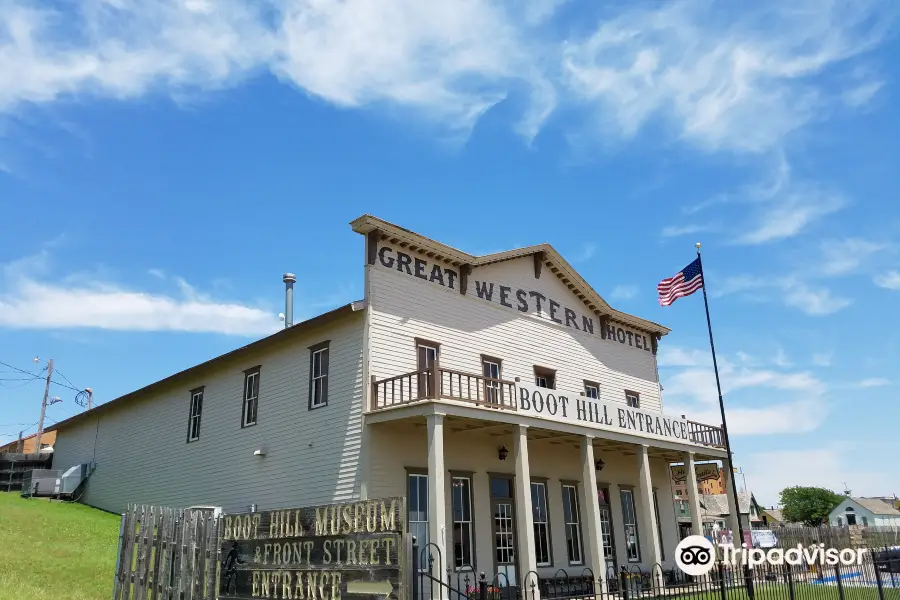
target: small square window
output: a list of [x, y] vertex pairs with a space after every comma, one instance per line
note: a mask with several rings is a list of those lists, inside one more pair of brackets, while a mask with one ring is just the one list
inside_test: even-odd
[[585, 380], [584, 383], [584, 395], [588, 398], [595, 399], [599, 399], [599, 384], [596, 382]]
[[555, 389], [555, 370], [549, 369], [542, 367], [536, 366], [534, 367], [535, 381], [535, 386], [551, 389]]
[[626, 402], [629, 407], [636, 408], [640, 408], [640, 397], [639, 393], [626, 390], [625, 392]]

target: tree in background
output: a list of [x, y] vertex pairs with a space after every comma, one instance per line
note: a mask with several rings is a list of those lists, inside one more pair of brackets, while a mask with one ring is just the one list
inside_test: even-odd
[[783, 489], [780, 494], [780, 502], [784, 519], [789, 522], [799, 522], [809, 526], [818, 526], [826, 522], [832, 509], [842, 501], [843, 497], [825, 488], [795, 486]]

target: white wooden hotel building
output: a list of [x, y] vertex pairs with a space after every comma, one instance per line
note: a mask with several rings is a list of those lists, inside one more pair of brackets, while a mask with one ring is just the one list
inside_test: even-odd
[[[232, 511], [305, 505], [372, 497], [407, 495], [409, 527], [421, 543], [440, 546], [445, 566], [506, 575], [512, 582], [531, 570], [550, 577], [561, 569], [576, 577], [589, 568], [600, 576], [610, 568], [672, 566], [678, 537], [668, 464], [686, 462], [726, 458], [720, 427], [695, 423], [679, 415], [663, 415], [656, 348], [667, 328], [614, 309], [548, 244], [483, 256], [470, 255], [366, 214], [351, 223], [365, 241], [365, 298], [298, 324], [288, 324], [283, 330], [59, 423], [54, 468], [95, 462], [81, 501], [117, 513], [132, 502], [173, 506], [216, 505]], [[700, 518], [695, 477], [688, 477], [692, 514]]]

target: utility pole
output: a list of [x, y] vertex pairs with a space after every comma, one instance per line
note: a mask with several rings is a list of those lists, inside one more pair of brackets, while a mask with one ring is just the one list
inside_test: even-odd
[[53, 360], [49, 358], [45, 389], [37, 431], [35, 439], [35, 453], [39, 453], [41, 448], [40, 444], [42, 435], [44, 418], [47, 405], [53, 367]]
[[23, 438], [23, 431], [19, 432], [18, 440], [16, 448], [16, 453], [22, 453], [24, 449]]

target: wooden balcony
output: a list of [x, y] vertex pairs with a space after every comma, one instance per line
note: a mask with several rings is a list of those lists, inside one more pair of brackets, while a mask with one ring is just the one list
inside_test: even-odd
[[516, 397], [515, 382], [485, 377], [480, 375], [441, 368], [436, 363], [432, 368], [413, 372], [381, 380], [372, 379], [371, 411], [428, 400], [444, 399], [460, 401], [496, 409], [516, 410]]
[[[446, 369], [435, 363], [431, 368], [411, 372], [380, 380], [373, 376], [371, 381], [370, 408], [372, 412], [388, 408], [422, 402], [446, 399], [493, 409], [517, 411], [516, 385], [514, 381], [486, 377], [482, 375]], [[695, 443], [716, 448], [725, 448], [722, 428], [687, 420], [688, 432], [691, 440]]]

